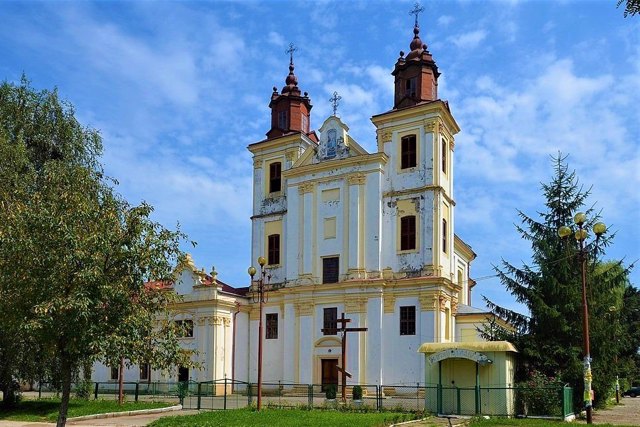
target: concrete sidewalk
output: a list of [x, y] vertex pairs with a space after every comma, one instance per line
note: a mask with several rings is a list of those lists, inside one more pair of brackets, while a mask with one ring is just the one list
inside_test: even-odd
[[[120, 426], [124, 427], [145, 426], [160, 418], [168, 416], [180, 416], [197, 414], [200, 411], [194, 410], [182, 410], [169, 412], [128, 416], [106, 418], [86, 420], [76, 421], [71, 420], [67, 422], [67, 426], [93, 426], [97, 427], [106, 426]], [[0, 420], [0, 427], [55, 427], [55, 423], [25, 422], [27, 421], [10, 421]]]

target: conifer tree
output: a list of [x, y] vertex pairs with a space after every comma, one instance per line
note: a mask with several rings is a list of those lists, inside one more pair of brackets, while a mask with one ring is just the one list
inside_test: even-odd
[[[559, 154], [553, 158], [554, 174], [551, 182], [541, 185], [546, 207], [536, 218], [518, 210], [521, 223], [516, 228], [521, 237], [531, 243], [531, 262], [519, 267], [503, 259], [500, 265], [494, 268], [501, 282], [518, 302], [526, 306], [528, 314], [521, 314], [484, 299], [491, 310], [514, 326], [512, 330], [494, 327], [484, 331], [485, 337], [491, 339], [505, 339], [514, 343], [520, 352], [521, 362], [517, 371], [517, 381], [526, 379], [531, 371], [538, 371], [550, 377], [557, 377], [574, 387], [577, 404], [583, 396], [583, 349], [582, 326], [581, 265], [578, 246], [573, 238], [562, 241], [557, 234], [561, 226], [573, 224], [573, 217], [577, 212], [584, 211], [589, 221], [584, 227], [588, 229], [601, 218], [598, 211], [586, 206], [590, 191], [581, 186], [575, 173], [567, 168], [566, 157]], [[600, 260], [604, 249], [610, 244], [613, 234], [606, 234], [598, 239], [590, 238], [586, 241], [588, 301], [590, 314], [592, 368], [596, 403], [602, 402], [609, 393], [616, 375], [615, 362], [622, 350], [624, 340], [625, 328], [615, 323], [623, 309], [625, 289], [630, 286], [628, 282], [628, 270], [620, 262], [604, 263]], [[621, 339], [615, 346], [612, 342], [612, 337], [618, 333]]]

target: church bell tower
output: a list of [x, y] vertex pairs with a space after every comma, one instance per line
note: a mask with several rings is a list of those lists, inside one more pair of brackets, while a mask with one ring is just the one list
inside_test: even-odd
[[414, 35], [413, 39], [410, 44], [411, 51], [406, 56], [402, 50], [392, 73], [395, 78], [395, 86], [394, 109], [409, 107], [422, 102], [435, 101], [438, 97], [437, 88], [438, 84], [437, 80], [440, 74], [437, 66], [431, 54], [427, 49], [427, 45], [423, 43], [419, 36], [419, 27], [416, 13], [416, 19], [413, 31]]

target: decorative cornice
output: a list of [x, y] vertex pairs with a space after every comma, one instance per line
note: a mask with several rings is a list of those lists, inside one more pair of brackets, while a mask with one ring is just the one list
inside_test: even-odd
[[394, 295], [386, 294], [385, 292], [384, 297], [384, 312], [385, 314], [389, 314], [394, 313], [395, 309], [395, 304], [396, 298]]
[[356, 173], [358, 174], [352, 174], [347, 176], [347, 181], [349, 185], [361, 185], [365, 184], [366, 180], [366, 175], [361, 173]]
[[310, 316], [313, 314], [314, 306], [312, 303], [297, 303], [295, 307], [297, 317], [298, 316]]
[[345, 300], [345, 311], [348, 313], [366, 313], [366, 306], [367, 298], [362, 298], [352, 297]]
[[304, 195], [302, 194], [308, 193], [313, 191], [315, 187], [315, 183], [313, 182], [304, 182], [306, 183], [299, 184], [298, 187], [299, 194]]
[[253, 162], [254, 169], [261, 169], [263, 165], [263, 160], [260, 158], [254, 157]]

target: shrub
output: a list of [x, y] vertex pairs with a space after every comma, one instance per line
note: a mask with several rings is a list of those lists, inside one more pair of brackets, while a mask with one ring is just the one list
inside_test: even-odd
[[326, 388], [325, 395], [326, 393], [326, 398], [331, 400], [336, 399], [337, 390], [337, 386], [334, 384], [329, 384], [331, 385], [327, 385]]
[[357, 385], [353, 387], [352, 395], [353, 393], [353, 400], [362, 400], [362, 396], [363, 392], [362, 387], [358, 385]]

